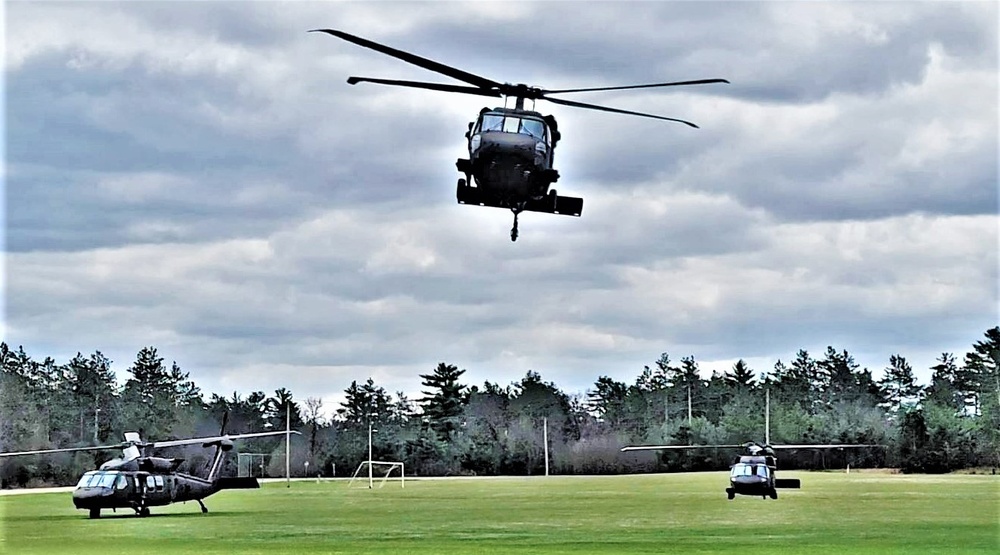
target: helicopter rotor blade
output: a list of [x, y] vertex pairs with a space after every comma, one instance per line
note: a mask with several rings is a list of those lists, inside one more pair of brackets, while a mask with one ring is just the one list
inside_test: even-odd
[[340, 31], [329, 29], [315, 29], [308, 32], [322, 32], [372, 50], [388, 55], [417, 66], [485, 89], [498, 87], [502, 84], [486, 78], [425, 58]]
[[351, 77], [346, 81], [352, 85], [363, 82], [368, 82], [378, 84], [416, 88], [438, 91], [469, 94], [492, 97], [501, 97], [499, 90], [476, 87], [412, 81], [383, 79], [360, 77]]
[[101, 450], [106, 450], [121, 449], [124, 444], [117, 444], [113, 445], [86, 447], [68, 448], [50, 449], [29, 451], [0, 453], [0, 457], [4, 457], [28, 455], [34, 455], [67, 452], [75, 452]]
[[884, 445], [872, 444], [791, 444], [775, 445], [773, 444], [768, 446], [774, 449], [807, 449], [811, 448], [820, 449], [843, 448], [856, 448], [879, 447], [885, 447]]
[[[287, 431], [274, 431], [270, 432], [265, 432], [230, 435], [224, 435], [205, 437], [184, 439], [155, 442], [147, 445], [153, 448], [170, 447], [185, 445], [204, 444], [225, 440], [231, 440], [248, 438], [281, 435], [285, 435]], [[301, 435], [300, 432], [292, 430], [291, 434]]]
[[551, 98], [544, 95], [543, 99], [553, 103], [563, 105], [609, 112], [637, 116], [682, 123], [694, 128], [700, 128], [695, 124], [685, 120], [650, 114], [625, 110], [603, 106], [561, 99]]
[[703, 79], [701, 80], [696, 80], [673, 82], [633, 85], [604, 87], [550, 90], [543, 90], [544, 94], [571, 93], [604, 91], [623, 90], [661, 87], [678, 86], [693, 85], [717, 83], [731, 83], [725, 79]]
[[621, 452], [656, 450], [680, 450], [693, 449], [716, 448], [736, 448], [743, 447], [743, 445], [647, 445], [645, 446], [629, 446], [621, 448]]

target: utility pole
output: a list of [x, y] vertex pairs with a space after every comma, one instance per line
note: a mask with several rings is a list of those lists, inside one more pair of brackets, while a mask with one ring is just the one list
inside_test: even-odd
[[549, 446], [547, 428], [547, 416], [543, 420], [543, 433], [544, 451], [545, 473], [545, 477], [549, 476]]
[[100, 409], [99, 407], [95, 407], [94, 429], [94, 433], [93, 440], [96, 445], [98, 443], [99, 423], [99, 417]]
[[372, 439], [373, 429], [370, 415], [369, 417], [368, 444], [368, 469], [369, 485], [369, 489], [373, 489], [373, 480], [372, 459], [373, 455], [372, 446]]
[[765, 419], [765, 445], [770, 445], [769, 434], [769, 389], [765, 389], [766, 400]]
[[692, 407], [691, 390], [691, 386], [689, 382], [687, 390], [688, 396], [687, 402], [688, 400], [688, 427], [690, 430], [692, 423]]
[[289, 399], [286, 403], [286, 462], [285, 466], [286, 474], [286, 488], [290, 488], [290, 404], [291, 404]]

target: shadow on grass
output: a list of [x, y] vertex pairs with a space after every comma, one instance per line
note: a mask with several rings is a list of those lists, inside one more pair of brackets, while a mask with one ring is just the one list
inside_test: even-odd
[[258, 511], [212, 511], [206, 514], [201, 512], [179, 513], [152, 513], [146, 517], [141, 517], [134, 513], [122, 511], [117, 513], [103, 513], [99, 519], [90, 519], [86, 513], [37, 516], [21, 516], [8, 514], [2, 519], [6, 522], [53, 522], [76, 521], [92, 521], [96, 523], [108, 520], [134, 520], [139, 521], [151, 519], [183, 519], [206, 518], [236, 516], [245, 516], [256, 514]]

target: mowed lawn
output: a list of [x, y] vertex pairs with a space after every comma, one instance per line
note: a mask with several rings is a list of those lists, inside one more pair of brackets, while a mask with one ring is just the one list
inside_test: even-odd
[[133, 554], [137, 553], [258, 554], [361, 553], [467, 554], [716, 553], [730, 555], [743, 552], [833, 554], [1000, 553], [1000, 477], [977, 475], [911, 476], [870, 473], [781, 473], [802, 479], [802, 490], [782, 490], [778, 500], [743, 497], [730, 501], [725, 497], [726, 473], [709, 473], [598, 477], [547, 477], [408, 480], [404, 490], [396, 482], [381, 489], [348, 488], [346, 481], [271, 483], [258, 490], [222, 492], [206, 500], [210, 513], [203, 516], [195, 502], [153, 509], [153, 516], [141, 520], [124, 511], [94, 521], [73, 508], [69, 493], [0, 496], [0, 551], [12, 553]]

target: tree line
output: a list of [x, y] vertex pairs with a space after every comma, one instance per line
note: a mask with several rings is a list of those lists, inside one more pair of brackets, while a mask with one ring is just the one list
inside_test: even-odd
[[[1000, 467], [1000, 327], [993, 327], [960, 359], [943, 352], [931, 369], [930, 384], [920, 385], [905, 357], [891, 354], [880, 378], [858, 365], [848, 351], [829, 348], [819, 357], [802, 350], [759, 375], [742, 360], [705, 380], [693, 355], [674, 361], [665, 352], [629, 384], [601, 375], [586, 392], [569, 394], [531, 369], [521, 379], [505, 386], [487, 381], [481, 386], [463, 383], [464, 369], [442, 362], [421, 377], [421, 397], [412, 400], [402, 392], [390, 393], [371, 379], [352, 382], [344, 391], [344, 401], [331, 412], [314, 396], [297, 401], [289, 390], [206, 396], [175, 361], [168, 367], [154, 347], [142, 348], [126, 371], [129, 377], [120, 386], [110, 360], [98, 351], [60, 365], [50, 357], [37, 362], [23, 350], [0, 344], [0, 452], [118, 443], [123, 431], [139, 431], [144, 439], [158, 440], [216, 434], [226, 414], [229, 434], [284, 429], [287, 420], [304, 435], [292, 440], [292, 475], [349, 475], [368, 455], [369, 428], [375, 460], [405, 461], [408, 475], [520, 475], [544, 473], [546, 435], [552, 474], [588, 474], [719, 469], [731, 462], [733, 452], [725, 449], [624, 453], [619, 448], [632, 444], [734, 444], [765, 440], [765, 395], [769, 400], [770, 441], [777, 444], [832, 443], [874, 444], [878, 447], [851, 449], [802, 449], [780, 456], [781, 467], [814, 469], [871, 466], [899, 467], [906, 472], [945, 472], [968, 467]], [[83, 473], [109, 458], [108, 453], [81, 452], [0, 459], [0, 486], [71, 484]], [[284, 474], [284, 445], [281, 437], [241, 441], [238, 452], [271, 454], [263, 473]], [[187, 470], [197, 473], [207, 458], [196, 446], [186, 448]]]

